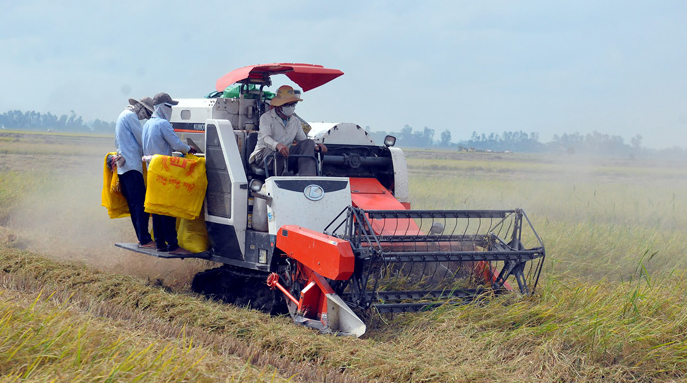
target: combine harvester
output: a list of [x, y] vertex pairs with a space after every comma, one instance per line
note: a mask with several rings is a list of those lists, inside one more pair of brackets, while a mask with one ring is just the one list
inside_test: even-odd
[[[217, 94], [232, 84], [239, 88], [238, 98], [179, 99], [180, 105], [174, 106], [171, 122], [179, 137], [195, 144], [205, 153], [208, 185], [203, 211], [209, 239], [209, 250], [183, 258], [200, 258], [224, 264], [218, 268], [199, 273], [193, 280], [193, 290], [236, 304], [247, 305], [273, 313], [289, 312], [295, 322], [329, 333], [360, 336], [367, 330], [363, 319], [371, 310], [381, 313], [394, 313], [426, 310], [439, 305], [469, 302], [487, 294], [496, 294], [513, 290], [525, 295], [534, 293], [545, 257], [544, 246], [523, 210], [410, 210], [405, 154], [394, 146], [395, 138], [388, 135], [382, 145], [376, 145], [366, 131], [354, 123], [313, 124], [308, 137], [327, 145], [328, 153], [316, 157], [319, 176], [274, 175], [274, 170], [252, 166], [247, 161], [256, 143], [259, 118], [269, 107], [267, 88], [273, 75], [284, 74], [306, 92], [341, 76], [343, 72], [317, 65], [280, 63], [244, 67], [231, 72], [216, 82]], [[182, 258], [120, 242], [119, 247], [163, 258]]]

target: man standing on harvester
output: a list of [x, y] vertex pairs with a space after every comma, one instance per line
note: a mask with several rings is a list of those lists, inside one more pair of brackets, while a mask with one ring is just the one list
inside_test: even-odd
[[[317, 175], [314, 154], [316, 150], [326, 154], [327, 149], [325, 145], [321, 143], [315, 144], [313, 140], [309, 139], [303, 131], [301, 121], [294, 116], [296, 103], [303, 100], [295, 95], [292, 87], [285, 85], [279, 88], [276, 95], [270, 102], [272, 108], [260, 117], [258, 137], [256, 146], [250, 157], [249, 161], [263, 168], [266, 160], [269, 171], [274, 167], [272, 154], [277, 152], [277, 175], [281, 174], [283, 169], [283, 159], [292, 154], [309, 156], [298, 158], [298, 175], [303, 176], [310, 176]], [[294, 138], [297, 143], [293, 146]]]
[[[178, 101], [173, 100], [167, 93], [158, 93], [153, 98], [154, 112], [151, 118], [143, 128], [143, 152], [145, 156], [151, 156], [157, 154], [171, 156], [173, 151], [195, 154], [196, 150], [185, 144], [181, 141], [175, 133], [169, 121], [172, 113], [172, 106], [178, 104]], [[176, 227], [176, 218], [164, 215], [152, 214], [153, 220], [153, 227], [156, 247], [156, 251], [167, 252], [174, 255], [192, 254], [178, 245]]]
[[143, 97], [140, 101], [133, 99], [129, 99], [129, 104], [117, 119], [115, 129], [115, 144], [117, 152], [116, 169], [119, 177], [121, 192], [127, 202], [132, 222], [139, 242], [139, 247], [150, 248], [155, 247], [148, 229], [149, 214], [144, 211], [144, 202], [146, 190], [143, 175], [142, 163], [141, 158], [143, 154], [142, 143], [142, 129], [140, 121], [151, 118], [153, 110], [153, 100], [149, 97]]

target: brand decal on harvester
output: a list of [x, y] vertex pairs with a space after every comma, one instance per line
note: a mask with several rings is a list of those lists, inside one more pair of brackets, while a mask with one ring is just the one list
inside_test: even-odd
[[173, 124], [172, 122], [173, 129], [176, 131], [197, 131], [201, 132], [205, 131], [205, 124], [203, 123], [186, 123], [174, 122]]
[[312, 184], [307, 186], [304, 190], [304, 194], [306, 198], [310, 200], [315, 201], [321, 200], [324, 196], [324, 192], [323, 188], [318, 185]]

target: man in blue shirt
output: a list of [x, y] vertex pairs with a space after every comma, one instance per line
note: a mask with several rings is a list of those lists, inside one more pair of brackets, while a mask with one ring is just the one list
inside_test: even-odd
[[[151, 156], [157, 154], [171, 156], [173, 151], [195, 154], [195, 150], [181, 141], [174, 131], [169, 121], [172, 113], [172, 106], [178, 104], [178, 101], [173, 100], [167, 93], [158, 93], [153, 98], [154, 112], [152, 116], [144, 126], [142, 135], [143, 147], [143, 152], [145, 156]], [[190, 252], [178, 246], [176, 227], [176, 218], [164, 215], [152, 214], [153, 222], [153, 229], [155, 237], [155, 242], [157, 251], [169, 252], [170, 254], [177, 255], [191, 254]]]
[[153, 111], [153, 100], [149, 97], [145, 97], [140, 100], [129, 99], [129, 104], [117, 119], [115, 129], [115, 146], [118, 154], [117, 169], [122, 194], [127, 201], [132, 222], [141, 248], [151, 248], [155, 247], [148, 230], [149, 214], [144, 211], [144, 202], [146, 190], [143, 177], [142, 160], [142, 129], [140, 121], [150, 118]]

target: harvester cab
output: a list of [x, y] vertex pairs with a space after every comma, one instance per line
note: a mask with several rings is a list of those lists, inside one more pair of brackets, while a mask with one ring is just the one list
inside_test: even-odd
[[198, 99], [182, 99], [173, 109], [171, 122], [178, 135], [195, 143], [205, 155], [207, 190], [202, 212], [207, 230], [209, 250], [191, 255], [174, 256], [129, 244], [116, 244], [123, 248], [163, 258], [201, 258], [216, 262], [223, 266], [197, 274], [191, 287], [196, 291], [234, 304], [247, 305], [272, 313], [290, 313], [295, 322], [327, 332], [359, 336], [367, 329], [362, 317], [371, 312], [408, 312], [424, 310], [444, 304], [462, 303], [510, 290], [525, 294], [534, 293], [545, 256], [543, 243], [522, 210], [410, 210], [408, 172], [403, 151], [395, 146], [393, 136], [378, 145], [363, 128], [354, 123], [308, 124], [309, 138], [327, 145], [327, 153], [317, 158], [318, 176], [299, 177], [278, 175], [268, 169], [253, 166], [247, 161], [256, 143], [260, 115], [269, 109], [271, 76], [283, 73], [306, 92], [341, 76], [343, 72], [317, 65], [280, 63], [244, 67], [228, 73], [217, 81], [215, 96], [224, 96], [231, 85], [234, 95]]

